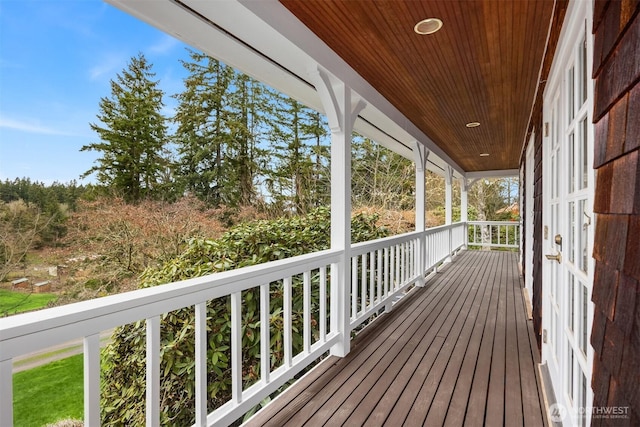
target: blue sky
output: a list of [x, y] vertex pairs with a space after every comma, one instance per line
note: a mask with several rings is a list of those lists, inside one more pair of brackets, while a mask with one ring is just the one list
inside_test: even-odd
[[169, 96], [182, 91], [185, 73], [178, 59], [188, 59], [186, 45], [100, 0], [0, 0], [0, 180], [28, 177], [44, 183], [76, 181], [86, 183], [91, 179], [79, 180], [79, 176], [90, 168], [99, 154], [92, 152], [79, 152], [82, 146], [99, 140], [88, 125], [96, 122], [100, 97], [110, 97], [110, 81], [125, 68], [132, 57], [142, 52], [151, 64], [165, 94], [165, 115], [170, 116], [177, 102]]

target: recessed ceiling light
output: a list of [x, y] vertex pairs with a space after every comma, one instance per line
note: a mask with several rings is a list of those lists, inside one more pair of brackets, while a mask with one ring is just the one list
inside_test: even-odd
[[432, 34], [440, 30], [443, 25], [443, 23], [440, 19], [436, 18], [429, 18], [421, 21], [416, 24], [414, 28], [414, 31], [419, 34], [424, 35]]
[[491, 154], [487, 153], [482, 153], [481, 152], [480, 157], [487, 157]]
[[470, 122], [466, 124], [467, 129], [468, 128], [472, 128], [480, 126], [480, 123], [478, 122]]

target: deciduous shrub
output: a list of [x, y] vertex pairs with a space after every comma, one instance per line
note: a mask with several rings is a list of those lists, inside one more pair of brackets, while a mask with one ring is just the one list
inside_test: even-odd
[[[306, 216], [242, 224], [230, 230], [217, 240], [194, 239], [182, 254], [165, 263], [159, 268], [146, 270], [141, 277], [141, 287], [159, 286], [166, 283], [327, 249], [330, 245], [330, 217], [328, 208], [318, 208]], [[143, 425], [145, 421], [145, 326], [143, 321], [116, 329], [103, 359], [102, 417], [104, 425]], [[195, 374], [195, 316], [193, 308], [186, 308], [163, 315], [161, 321], [161, 425], [185, 426], [194, 424]], [[210, 412], [230, 399], [230, 304], [228, 297], [207, 302], [208, 333], [208, 407]], [[243, 375], [245, 387], [260, 379], [259, 362], [260, 340], [259, 295], [257, 289], [243, 292]], [[270, 317], [272, 368], [282, 364], [282, 283], [273, 283], [270, 288], [271, 313]], [[376, 215], [359, 214], [352, 218], [352, 242], [376, 239], [387, 235], [386, 230], [376, 227]], [[301, 279], [293, 277], [293, 331], [301, 330], [302, 308]], [[293, 349], [295, 355], [302, 347], [302, 337], [294, 332]], [[313, 305], [317, 305], [318, 295], [312, 298]]]

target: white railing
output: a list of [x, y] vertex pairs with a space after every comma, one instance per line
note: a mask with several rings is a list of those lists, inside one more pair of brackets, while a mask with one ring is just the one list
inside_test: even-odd
[[[147, 406], [147, 426], [159, 426], [160, 378], [160, 318], [164, 313], [192, 306], [196, 320], [195, 364], [196, 374], [196, 425], [230, 424], [326, 352], [338, 340], [337, 332], [326, 330], [328, 312], [326, 301], [328, 269], [340, 259], [341, 251], [324, 251], [283, 260], [239, 269], [50, 309], [0, 319], [0, 385], [2, 393], [0, 404], [0, 426], [12, 426], [12, 361], [15, 357], [79, 338], [84, 338], [85, 378], [85, 425], [95, 426], [100, 424], [100, 358], [99, 334], [103, 331], [146, 319], [147, 338]], [[283, 282], [284, 358], [282, 366], [272, 371], [270, 367], [270, 327], [260, 328], [262, 348], [260, 353], [261, 381], [242, 390], [242, 357], [241, 292], [256, 288], [260, 289], [261, 325], [269, 325], [269, 283]], [[207, 414], [207, 345], [206, 302], [224, 296], [231, 296], [231, 348], [232, 400], [211, 414]], [[303, 325], [304, 348], [298, 355], [292, 355], [292, 309], [291, 305], [292, 279], [302, 275], [304, 296]], [[310, 280], [312, 272], [320, 274], [319, 340], [311, 341]]]
[[418, 246], [420, 242], [420, 233], [408, 233], [379, 240], [353, 245], [351, 251], [351, 299], [350, 322], [352, 330], [361, 324], [383, 308], [390, 309], [393, 301], [405, 288], [414, 283], [420, 275], [418, 265]]
[[353, 245], [351, 249], [351, 286], [350, 325], [353, 330], [383, 308], [388, 312], [397, 300], [402, 297], [411, 285], [422, 284], [426, 273], [435, 270], [464, 246], [465, 241], [464, 237], [465, 227], [463, 223], [431, 228], [423, 232], [414, 232]]
[[[160, 340], [161, 318], [166, 313], [191, 307], [195, 314], [195, 425], [229, 425], [322, 356], [344, 336], [336, 330], [329, 330], [328, 319], [336, 315], [329, 303], [331, 273], [343, 257], [342, 251], [328, 250], [287, 259], [54, 308], [0, 319], [0, 426], [13, 426], [13, 358], [80, 338], [84, 340], [84, 403], [85, 425], [100, 425], [100, 333], [116, 327], [140, 321], [146, 322], [146, 417], [148, 426], [158, 426], [160, 418]], [[350, 323], [351, 331], [382, 309], [388, 311], [411, 285], [424, 283], [425, 274], [436, 269], [465, 245], [465, 223], [449, 225], [353, 245], [350, 250], [351, 262]], [[207, 408], [207, 301], [229, 296], [231, 300], [231, 400], [209, 414]], [[243, 388], [242, 367], [242, 293], [249, 290], [260, 291], [260, 325], [268, 325], [260, 328], [260, 380], [247, 388]], [[270, 287], [275, 282], [282, 286], [283, 358], [282, 365], [272, 370], [270, 338]], [[303, 291], [302, 328], [292, 328], [292, 295], [294, 284]], [[293, 353], [293, 333], [302, 334], [302, 349], [297, 354]], [[312, 313], [312, 286], [317, 292], [317, 312]]]
[[468, 224], [468, 246], [478, 246], [494, 248], [518, 248], [520, 241], [520, 226], [519, 222], [490, 221], [470, 221]]

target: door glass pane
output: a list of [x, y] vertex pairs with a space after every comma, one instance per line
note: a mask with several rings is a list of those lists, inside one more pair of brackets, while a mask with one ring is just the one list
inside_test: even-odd
[[568, 74], [567, 85], [567, 100], [568, 122], [571, 122], [573, 119], [575, 114], [574, 101], [575, 103], [574, 96], [574, 83], [575, 85], [574, 76], [574, 67], [572, 66], [569, 70]]
[[552, 145], [551, 143], [552, 148], [555, 148], [558, 142], [558, 136], [557, 111], [554, 109], [552, 112]]
[[567, 378], [566, 389], [569, 396], [569, 403], [572, 404], [574, 399], [574, 388], [573, 384], [574, 376], [574, 354], [572, 350], [569, 342], [567, 340], [567, 366], [566, 364]]
[[575, 314], [575, 308], [574, 310], [575, 304], [575, 280], [573, 274], [568, 273], [569, 277], [568, 290], [569, 291], [568, 300], [567, 302], [569, 307], [569, 319], [568, 323], [570, 332], [574, 332]]
[[[557, 341], [556, 349], [556, 357], [559, 362], [562, 361], [561, 345], [560, 345], [563, 335], [562, 330], [563, 332], [563, 328], [560, 320], [556, 317], [556, 323], [555, 321], [556, 327], [556, 343]], [[558, 316], [558, 314], [554, 312], [555, 315]], [[557, 278], [556, 276], [556, 280], [557, 282]]]
[[551, 198], [555, 198], [556, 196], [556, 187], [555, 182], [557, 181], [556, 176], [556, 157], [554, 153], [551, 158]]
[[580, 347], [586, 358], [586, 355], [588, 338], [587, 336], [588, 328], [587, 324], [588, 308], [588, 290], [587, 286], [583, 283], [581, 283], [582, 293], [581, 291], [580, 306], [581, 315], [580, 318]]
[[586, 404], [587, 390], [586, 386], [587, 382], [584, 372], [581, 372], [580, 379], [581, 384], [580, 386], [581, 390], [580, 411], [579, 409], [580, 422], [580, 426], [586, 426], [586, 416], [587, 418], [586, 409]]
[[568, 122], [566, 123], [571, 123], [575, 115], [575, 70], [573, 66], [568, 70], [567, 85], [567, 102]]
[[580, 75], [580, 81], [579, 83], [580, 97], [579, 99], [581, 107], [586, 101], [587, 97], [588, 68], [587, 70], [587, 51], [586, 40], [582, 39], [580, 43], [579, 57]]
[[580, 269], [587, 274], [588, 271], [588, 235], [587, 231], [588, 227], [588, 217], [585, 212], [586, 206], [586, 200], [583, 199], [578, 202], [578, 210], [580, 218], [578, 234], [579, 236], [578, 248]]
[[572, 132], [569, 136], [569, 141], [568, 164], [569, 186], [569, 193], [573, 193], [575, 190], [575, 181], [576, 181], [574, 168], [575, 160], [575, 146], [574, 133]]
[[[549, 327], [550, 340], [549, 340], [552, 347], [556, 347], [555, 340], [555, 309], [553, 308], [551, 310], [552, 313], [550, 317], [550, 329]], [[553, 307], [553, 302], [552, 301], [552, 305]]]
[[574, 263], [575, 259], [575, 237], [576, 233], [574, 232], [575, 228], [575, 202], [571, 201], [573, 202], [569, 202], [568, 217], [568, 222], [569, 226], [567, 230], [568, 235], [567, 238], [567, 244], [566, 253], [568, 254], [568, 258], [571, 263]]
[[589, 168], [588, 163], [588, 146], [587, 133], [588, 129], [587, 118], [585, 117], [581, 122], [581, 130], [580, 134], [581, 140], [579, 146], [579, 157], [578, 161], [579, 169], [579, 189], [587, 188], [588, 184], [588, 172]]

